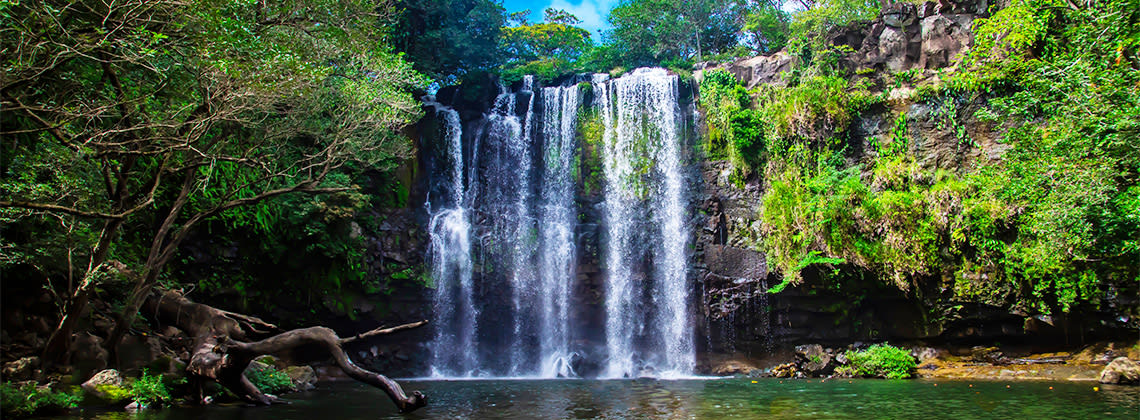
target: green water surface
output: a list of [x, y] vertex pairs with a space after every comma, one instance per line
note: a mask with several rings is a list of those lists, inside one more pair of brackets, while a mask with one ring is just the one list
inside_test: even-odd
[[1014, 382], [927, 380], [825, 380], [731, 379], [701, 380], [483, 380], [455, 381], [401, 381], [406, 389], [422, 390], [429, 398], [429, 406], [411, 414], [399, 415], [381, 391], [353, 382], [323, 383], [317, 390], [285, 396], [292, 404], [267, 407], [252, 407], [237, 405], [160, 409], [138, 414], [88, 410], [67, 418], [184, 420], [195, 419], [243, 420], [432, 419], [765, 419], [803, 418], [822, 419], [1140, 419], [1140, 388], [1073, 382]]

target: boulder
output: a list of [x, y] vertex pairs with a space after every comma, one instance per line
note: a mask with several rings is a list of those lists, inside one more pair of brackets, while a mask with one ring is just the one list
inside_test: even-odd
[[1140, 384], [1140, 364], [1126, 357], [1117, 357], [1104, 368], [1100, 373], [1099, 382], [1107, 384], [1128, 384], [1135, 385]]
[[33, 356], [31, 357], [26, 357], [10, 362], [4, 364], [2, 372], [5, 381], [21, 381], [33, 379], [40, 365], [40, 358]]
[[159, 338], [152, 336], [127, 336], [122, 339], [118, 349], [119, 368], [125, 371], [132, 371], [146, 367], [163, 355], [162, 342]]
[[797, 59], [783, 52], [779, 52], [768, 56], [760, 56], [739, 60], [726, 66], [726, 70], [733, 74], [748, 88], [753, 88], [760, 84], [767, 84], [782, 85], [787, 83], [782, 77], [783, 73], [791, 71]]
[[939, 358], [943, 352], [937, 349], [930, 347], [919, 347], [911, 350], [911, 354], [918, 362], [920, 364], [927, 362], [929, 360]]
[[738, 375], [736, 374], [747, 375], [754, 371], [756, 367], [746, 362], [738, 360], [728, 360], [714, 365], [711, 371], [715, 375], [719, 376]]
[[294, 388], [300, 391], [313, 389], [317, 380], [316, 374], [313, 368], [309, 366], [289, 366], [284, 371], [285, 374], [289, 376], [292, 381]]
[[803, 376], [797, 369], [794, 363], [787, 363], [775, 366], [770, 370], [771, 376], [779, 378], [790, 378], [799, 376]]
[[885, 62], [887, 69], [893, 72], [899, 72], [907, 70], [909, 66], [907, 51], [908, 51], [908, 37], [905, 31], [900, 29], [888, 27], [884, 29], [879, 38], [878, 49], [878, 54]]
[[883, 23], [894, 28], [904, 28], [915, 24], [917, 17], [917, 10], [914, 4], [903, 2], [899, 2], [890, 4], [883, 8], [881, 14]]
[[246, 374], [249, 374], [249, 372], [261, 372], [266, 370], [270, 368], [270, 365], [261, 361], [255, 360], [250, 362], [246, 369]]
[[123, 399], [125, 395], [121, 392], [114, 392], [118, 390], [122, 391], [123, 379], [119, 371], [112, 369], [106, 369], [99, 372], [82, 384], [81, 387], [85, 392], [101, 400], [112, 402]]
[[802, 371], [811, 376], [822, 376], [828, 374], [831, 370], [832, 355], [825, 351], [821, 345], [817, 344], [812, 344], [808, 345], [802, 345], [795, 347], [796, 358], [799, 366]]

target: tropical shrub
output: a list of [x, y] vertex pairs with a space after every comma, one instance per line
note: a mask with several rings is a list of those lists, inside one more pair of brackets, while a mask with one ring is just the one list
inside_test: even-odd
[[868, 377], [875, 377], [891, 379], [905, 379], [913, 377], [917, 365], [914, 357], [906, 350], [886, 344], [876, 344], [865, 350], [857, 351], [848, 351], [844, 354], [848, 360], [848, 364], [837, 369], [841, 375]]
[[248, 369], [245, 373], [246, 378], [264, 393], [274, 394], [294, 389], [293, 384], [291, 379], [288, 375], [272, 366], [267, 366], [263, 368], [254, 368]]
[[77, 406], [81, 398], [75, 393], [53, 390], [47, 387], [37, 387], [36, 384], [30, 382], [18, 387], [10, 382], [0, 383], [0, 408], [5, 418], [20, 418], [35, 415], [59, 414]]
[[163, 374], [151, 375], [144, 369], [141, 376], [134, 381], [131, 385], [130, 390], [132, 400], [141, 406], [151, 406], [165, 404], [171, 402], [172, 398], [169, 390], [163, 381]]

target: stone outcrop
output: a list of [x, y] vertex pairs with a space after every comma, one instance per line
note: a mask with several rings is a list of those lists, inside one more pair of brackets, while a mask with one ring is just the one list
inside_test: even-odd
[[284, 373], [289, 376], [295, 389], [299, 391], [303, 391], [313, 389], [317, 381], [317, 377], [314, 369], [310, 366], [290, 366], [284, 369]]
[[[974, 20], [988, 16], [989, 0], [970, 0], [954, 1], [942, 0], [937, 2], [929, 1], [919, 5], [903, 2], [889, 4], [882, 11], [879, 18], [869, 23], [856, 23], [836, 29], [827, 35], [830, 45], [847, 48], [847, 52], [841, 63], [852, 73], [875, 72], [887, 72], [896, 73], [911, 70], [931, 70], [949, 67], [959, 60], [972, 43], [973, 36], [972, 27]], [[771, 55], [747, 58], [719, 66], [704, 64], [698, 66], [699, 71], [719, 67], [731, 72], [750, 89], [762, 84], [786, 85], [786, 75], [799, 60], [793, 52], [781, 51]], [[701, 71], [695, 75], [699, 79]]]
[[[121, 374], [116, 369], [107, 369], [99, 372], [82, 384], [81, 387], [85, 392], [103, 401], [112, 402], [123, 398], [122, 388], [124, 383]], [[120, 390], [119, 396], [114, 394], [113, 390]]]
[[32, 379], [36, 377], [40, 367], [40, 358], [34, 356], [30, 357], [26, 357], [10, 362], [4, 364], [2, 372], [5, 381], [22, 381]]
[[820, 344], [809, 344], [795, 347], [796, 361], [800, 370], [811, 376], [823, 376], [829, 374], [834, 369], [832, 352], [826, 351]]
[[1135, 385], [1140, 384], [1140, 364], [1126, 357], [1117, 357], [1102, 370], [1099, 377], [1099, 382], [1107, 384], [1126, 384]]

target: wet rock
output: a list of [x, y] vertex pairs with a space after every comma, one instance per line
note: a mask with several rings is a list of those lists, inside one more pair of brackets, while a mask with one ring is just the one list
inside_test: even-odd
[[129, 412], [135, 412], [145, 410], [149, 408], [148, 405], [137, 402], [133, 402], [124, 407], [125, 410]]
[[796, 367], [795, 363], [790, 362], [784, 364], [778, 365], [773, 367], [770, 371], [771, 376], [778, 378], [791, 378], [803, 375], [801, 374]]
[[833, 368], [830, 366], [833, 359], [832, 355], [825, 351], [821, 345], [817, 344], [810, 344], [795, 347], [796, 359], [801, 371], [811, 376], [820, 376], [828, 374]]
[[40, 359], [33, 356], [31, 357], [26, 357], [10, 362], [4, 364], [2, 372], [5, 381], [21, 381], [33, 379], [36, 375], [36, 372], [40, 366]]
[[1140, 384], [1140, 364], [1126, 357], [1117, 357], [1104, 368], [1100, 373], [1099, 382], [1107, 384], [1125, 384], [1136, 385]]
[[289, 366], [284, 371], [285, 374], [289, 376], [295, 389], [302, 391], [309, 390], [314, 388], [317, 380], [316, 371], [310, 366]]
[[737, 375], [746, 375], [752, 373], [756, 368], [756, 367], [746, 362], [738, 360], [728, 360], [714, 365], [711, 371], [714, 375], [720, 376]]
[[122, 391], [123, 379], [119, 371], [112, 369], [107, 369], [99, 372], [82, 384], [81, 387], [85, 392], [101, 400], [112, 402], [119, 400], [126, 396], [120, 392], [117, 396], [115, 390]]
[[996, 347], [975, 346], [970, 351], [970, 359], [975, 362], [984, 363], [997, 363], [1002, 359], [1003, 353]]
[[944, 352], [937, 349], [930, 347], [920, 347], [911, 350], [911, 354], [918, 362], [920, 364], [924, 363], [932, 359], [938, 358]]

